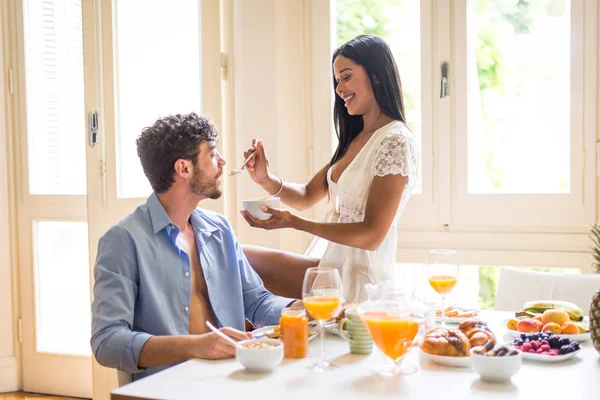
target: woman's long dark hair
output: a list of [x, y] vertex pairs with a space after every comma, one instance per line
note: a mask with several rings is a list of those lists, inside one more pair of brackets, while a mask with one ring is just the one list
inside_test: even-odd
[[[364, 68], [369, 78], [376, 101], [383, 114], [406, 124], [401, 82], [397, 66], [390, 48], [381, 38], [371, 35], [360, 35], [339, 47], [334, 53], [332, 59], [332, 64], [339, 55], [351, 60]], [[352, 141], [363, 129], [363, 120], [361, 115], [350, 115], [344, 105], [344, 100], [336, 94], [334, 106], [334, 123], [338, 140], [338, 146], [329, 164], [331, 166], [341, 159]], [[338, 85], [333, 71], [333, 81], [334, 93]], [[378, 80], [378, 84], [374, 84], [374, 79]]]

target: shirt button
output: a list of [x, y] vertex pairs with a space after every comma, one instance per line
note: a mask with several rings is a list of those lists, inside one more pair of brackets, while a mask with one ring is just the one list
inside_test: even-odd
[[189, 277], [190, 273], [186, 271], [185, 274], [186, 277]]
[[189, 311], [189, 307], [187, 306], [184, 307], [185, 312], [188, 312]]

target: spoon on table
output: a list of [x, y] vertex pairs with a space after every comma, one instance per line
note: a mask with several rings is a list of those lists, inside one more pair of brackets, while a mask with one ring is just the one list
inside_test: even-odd
[[225, 334], [218, 330], [215, 326], [210, 323], [210, 321], [206, 321], [206, 324], [209, 328], [212, 331], [223, 338], [231, 343], [235, 346], [236, 346], [237, 342]]
[[234, 169], [230, 172], [229, 176], [233, 176], [241, 174], [246, 168], [246, 165], [249, 161], [256, 153], [256, 151], [252, 152], [243, 163], [243, 165], [239, 168], [241, 169]]

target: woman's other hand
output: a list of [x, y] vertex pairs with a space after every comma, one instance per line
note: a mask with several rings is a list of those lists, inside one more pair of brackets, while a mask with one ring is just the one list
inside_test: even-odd
[[260, 228], [268, 230], [287, 228], [294, 228], [298, 218], [296, 215], [285, 209], [280, 209], [263, 206], [261, 208], [263, 212], [272, 214], [271, 218], [267, 220], [257, 220], [246, 210], [240, 212], [249, 225], [256, 228]]
[[246, 165], [246, 169], [250, 175], [253, 181], [262, 186], [268, 181], [269, 175], [269, 163], [263, 143], [262, 139], [258, 140], [253, 138], [252, 145], [244, 154], [244, 160], [254, 152], [257, 153], [248, 162]]

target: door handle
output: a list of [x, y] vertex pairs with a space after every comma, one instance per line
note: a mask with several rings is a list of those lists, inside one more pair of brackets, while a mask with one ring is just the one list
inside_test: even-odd
[[89, 143], [91, 147], [95, 147], [98, 143], [98, 114], [95, 110], [89, 114]]
[[449, 67], [448, 62], [443, 62], [441, 65], [441, 72], [440, 93], [440, 99], [442, 99], [448, 96], [449, 96], [449, 88], [448, 67]]

